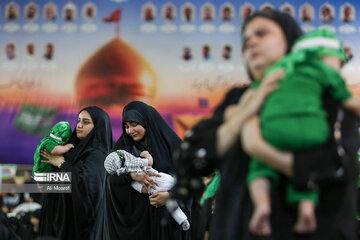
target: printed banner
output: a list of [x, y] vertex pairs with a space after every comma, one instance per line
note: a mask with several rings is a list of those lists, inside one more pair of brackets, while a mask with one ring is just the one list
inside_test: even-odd
[[225, 92], [232, 87], [247, 84], [248, 80], [245, 68], [241, 57], [241, 26], [245, 18], [256, 10], [273, 8], [289, 13], [298, 21], [304, 31], [308, 31], [318, 28], [330, 28], [345, 42], [346, 50], [355, 57], [343, 68], [343, 73], [352, 91], [356, 94], [360, 94], [359, 81], [357, 77], [360, 73], [358, 40], [360, 31], [359, 16], [360, 3], [354, 0], [346, 2], [333, 0], [320, 2], [290, 1], [203, 1], [86, 0], [69, 1], [65, 0], [2, 0], [0, 4], [0, 120], [0, 163], [33, 164], [33, 155], [37, 145], [57, 121], [69, 121], [71, 126], [75, 127], [79, 110], [85, 106], [96, 105], [105, 109], [111, 117], [114, 141], [121, 135], [121, 117], [123, 105], [133, 100], [140, 100], [152, 105], [161, 113], [169, 124], [182, 136], [184, 130], [191, 128], [199, 119], [209, 115], [223, 97]]

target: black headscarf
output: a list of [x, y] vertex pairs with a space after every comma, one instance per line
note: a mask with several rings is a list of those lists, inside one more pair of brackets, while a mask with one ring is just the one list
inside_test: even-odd
[[[141, 151], [146, 150], [150, 152], [154, 160], [153, 168], [159, 171], [167, 173], [174, 173], [174, 166], [172, 154], [181, 144], [181, 140], [173, 130], [168, 125], [157, 111], [151, 106], [139, 101], [135, 101], [125, 105], [123, 112], [123, 133], [115, 145], [114, 149], [122, 149], [138, 156]], [[124, 125], [125, 122], [136, 122], [145, 128], [146, 132], [144, 137], [140, 142], [136, 142], [126, 133]]]
[[83, 109], [78, 113], [85, 111], [89, 112], [93, 122], [94, 127], [86, 137], [82, 140], [78, 139], [76, 135], [76, 126], [68, 143], [74, 144], [75, 148], [68, 152], [65, 156], [66, 161], [74, 163], [83, 155], [95, 149], [99, 150], [105, 154], [108, 154], [112, 148], [113, 143], [111, 123], [108, 114], [100, 108], [95, 106], [91, 106]]
[[[245, 21], [242, 27], [242, 33], [243, 33], [249, 23], [253, 20], [258, 17], [261, 17], [269, 19], [273, 21], [278, 24], [281, 28], [284, 34], [285, 38], [287, 42], [287, 53], [289, 53], [294, 44], [295, 41], [303, 34], [301, 29], [300, 27], [292, 16], [286, 13], [284, 13], [277, 11], [272, 11], [266, 10], [268, 11], [260, 11], [256, 12], [245, 19]], [[254, 79], [248, 69], [248, 74], [251, 80], [255, 80]]]

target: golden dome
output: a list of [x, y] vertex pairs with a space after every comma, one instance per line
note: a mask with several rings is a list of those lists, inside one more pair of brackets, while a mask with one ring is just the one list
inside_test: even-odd
[[117, 105], [122, 106], [133, 100], [140, 100], [152, 104], [156, 95], [157, 85], [157, 78], [155, 72], [145, 58], [141, 56], [139, 52], [119, 38], [116, 37], [93, 54], [83, 65], [80, 69], [76, 77], [75, 90], [76, 88], [76, 98], [80, 106], [96, 105], [106, 107]]

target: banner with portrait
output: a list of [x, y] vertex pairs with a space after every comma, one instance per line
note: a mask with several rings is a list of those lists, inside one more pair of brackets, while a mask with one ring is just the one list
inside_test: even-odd
[[316, 28], [328, 28], [334, 30], [345, 43], [346, 49], [353, 58], [343, 69], [348, 85], [355, 94], [360, 94], [359, 81], [357, 77], [360, 73], [357, 41], [359, 37], [359, 11], [360, 3], [356, 1], [293, 2], [273, 1], [227, 1], [99, 0], [32, 0], [28, 1], [12, 0], [2, 0], [0, 4], [0, 154], [0, 163], [32, 164], [36, 146], [57, 121], [68, 121], [74, 128], [79, 110], [85, 106], [96, 105], [105, 109], [111, 117], [114, 138], [118, 138], [121, 133], [121, 117], [123, 105], [133, 100], [141, 100], [155, 107], [172, 127], [182, 136], [184, 131], [190, 128], [200, 119], [210, 115], [227, 90], [235, 86], [241, 86], [249, 82], [241, 56], [241, 26], [245, 18], [257, 9], [278, 9], [292, 15], [299, 23], [304, 31], [310, 31]]

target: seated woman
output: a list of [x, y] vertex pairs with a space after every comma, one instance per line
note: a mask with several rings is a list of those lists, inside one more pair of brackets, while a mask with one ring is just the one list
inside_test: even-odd
[[75, 147], [62, 156], [52, 155], [46, 151], [41, 151], [41, 155], [49, 160], [43, 161], [57, 167], [60, 172], [71, 172], [71, 193], [53, 193], [45, 195], [42, 207], [40, 221], [40, 236], [54, 236], [63, 239], [102, 239], [103, 213], [103, 206], [104, 202], [103, 198], [105, 174], [104, 163], [105, 158], [110, 152], [113, 143], [112, 134], [112, 130], [108, 114], [98, 107], [87, 107], [80, 111], [77, 124], [69, 141]]
[[[106, 176], [106, 190], [105, 194], [106, 200], [105, 210], [104, 239], [145, 239], [153, 240], [182, 239], [186, 236], [182, 232], [175, 220], [171, 218], [166, 218], [168, 212], [164, 206], [169, 198], [169, 192], [165, 191], [157, 192], [151, 195], [140, 193], [132, 188], [131, 183], [134, 181], [141, 183], [145, 190], [149, 187], [155, 189], [158, 185], [152, 176], [161, 176], [157, 174], [147, 174], [145, 171], [138, 175], [135, 171], [130, 173], [126, 172], [118, 176], [115, 174]], [[148, 151], [151, 155], [153, 159], [153, 168], [160, 172], [170, 174], [174, 173], [173, 151], [180, 146], [181, 140], [154, 108], [142, 102], [134, 101], [126, 105], [123, 111], [123, 132], [116, 144], [113, 150], [121, 149], [126, 151], [137, 157], [144, 151]], [[187, 209], [181, 209], [188, 215]]]

